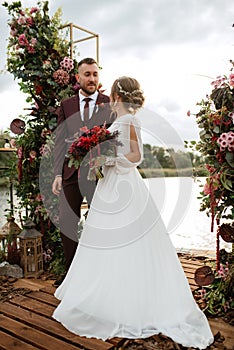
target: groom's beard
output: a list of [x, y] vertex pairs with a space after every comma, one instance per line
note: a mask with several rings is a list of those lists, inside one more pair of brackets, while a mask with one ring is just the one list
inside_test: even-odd
[[92, 86], [96, 88], [91, 91], [86, 88], [85, 88], [81, 86], [81, 90], [87, 95], [91, 95], [95, 93], [97, 91], [97, 87], [96, 84], [91, 84], [87, 86]]

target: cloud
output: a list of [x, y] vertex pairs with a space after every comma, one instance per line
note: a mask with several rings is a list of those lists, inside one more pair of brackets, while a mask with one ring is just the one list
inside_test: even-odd
[[[74, 9], [74, 1], [68, 0], [63, 8], [63, 18], [85, 27], [101, 35], [104, 49], [114, 52], [119, 49], [126, 49], [135, 54], [147, 55], [146, 47], [150, 51], [151, 48], [160, 45], [194, 44], [205, 45], [208, 41], [212, 46], [223, 32], [228, 30], [233, 34], [231, 27], [233, 20], [232, 15], [234, 8], [234, 3], [230, 4], [230, 0], [223, 0], [221, 5], [220, 0], [192, 0], [188, 1], [174, 0], [124, 0], [114, 1], [104, 0], [93, 3], [84, 2], [77, 6], [77, 13]], [[54, 11], [57, 6], [62, 5], [63, 1], [52, 1], [52, 7]]]
[[[71, 0], [50, 0], [49, 4], [51, 16], [61, 6], [63, 22], [71, 22], [100, 35], [100, 63], [103, 68], [101, 72], [101, 81], [108, 94], [115, 78], [124, 75], [133, 76], [139, 80], [146, 95], [146, 107], [164, 116], [175, 128], [179, 129], [185, 139], [197, 137], [198, 132], [195, 124], [186, 118], [186, 111], [191, 108], [210, 91], [210, 80], [221, 74], [226, 74], [230, 68], [228, 60], [234, 56], [234, 28], [232, 28], [234, 8], [234, 3], [229, 0], [123, 0], [107, 0], [75, 2]], [[12, 93], [17, 101], [15, 105], [15, 112], [8, 113], [7, 107], [4, 107], [4, 116], [15, 116], [19, 111], [18, 105], [22, 106], [22, 96], [16, 83], [10, 74], [0, 76], [0, 93], [0, 104], [6, 106], [10, 104]], [[6, 60], [7, 37], [10, 31], [7, 25], [8, 15], [5, 8], [0, 8], [0, 14], [1, 44], [0, 69], [4, 67]], [[77, 45], [77, 50], [81, 55], [75, 58], [79, 59], [87, 55], [95, 57], [95, 41], [86, 41], [82, 44]], [[38, 1], [26, 0], [22, 2], [23, 6], [36, 6]], [[79, 32], [75, 32], [75, 37], [83, 35]]]

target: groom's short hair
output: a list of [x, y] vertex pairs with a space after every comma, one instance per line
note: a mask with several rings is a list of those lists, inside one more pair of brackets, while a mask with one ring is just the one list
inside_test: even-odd
[[91, 65], [92, 64], [96, 64], [98, 67], [98, 65], [95, 59], [88, 57], [86, 58], [85, 58], [80, 61], [79, 60], [78, 66], [78, 70], [79, 68], [82, 64], [87, 64]]

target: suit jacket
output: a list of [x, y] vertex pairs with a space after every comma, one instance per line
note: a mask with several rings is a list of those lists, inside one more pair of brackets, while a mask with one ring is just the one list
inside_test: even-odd
[[[74, 166], [70, 168], [68, 166], [68, 159], [66, 159], [66, 154], [71, 142], [69, 144], [69, 138], [71, 139], [75, 133], [79, 132], [79, 129], [85, 125], [81, 118], [80, 111], [80, 107], [79, 94], [76, 95], [62, 101], [58, 112], [57, 127], [55, 132], [56, 136], [55, 140], [54, 163], [54, 169], [55, 175], [62, 175], [65, 180], [69, 179], [73, 175], [76, 170]], [[87, 126], [89, 128], [90, 128], [96, 125], [102, 125], [106, 122], [108, 126], [112, 123], [114, 117], [111, 111], [109, 104], [109, 97], [99, 92], [98, 95], [92, 116], [91, 117]]]

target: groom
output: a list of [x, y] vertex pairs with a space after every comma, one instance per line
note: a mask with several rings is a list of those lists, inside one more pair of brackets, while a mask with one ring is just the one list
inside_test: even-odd
[[[78, 243], [77, 235], [78, 231], [78, 223], [81, 216], [81, 205], [85, 196], [89, 206], [94, 193], [96, 182], [87, 180], [87, 175], [88, 171], [87, 167], [82, 167], [78, 170], [73, 166], [69, 169], [68, 164], [69, 159], [65, 156], [74, 135], [81, 128], [85, 126], [90, 128], [96, 125], [103, 125], [105, 122], [108, 126], [113, 122], [109, 102], [109, 97], [103, 94], [98, 91], [99, 77], [99, 68], [97, 62], [91, 58], [85, 58], [78, 63], [78, 72], [77, 79], [80, 86], [78, 94], [62, 101], [59, 109], [57, 122], [56, 135], [54, 158], [54, 166], [55, 178], [52, 187], [52, 192], [59, 197], [59, 222], [63, 247], [66, 263], [66, 272], [67, 272], [73, 259]], [[65, 276], [64, 274], [61, 278], [54, 283], [56, 287], [61, 284]]]

